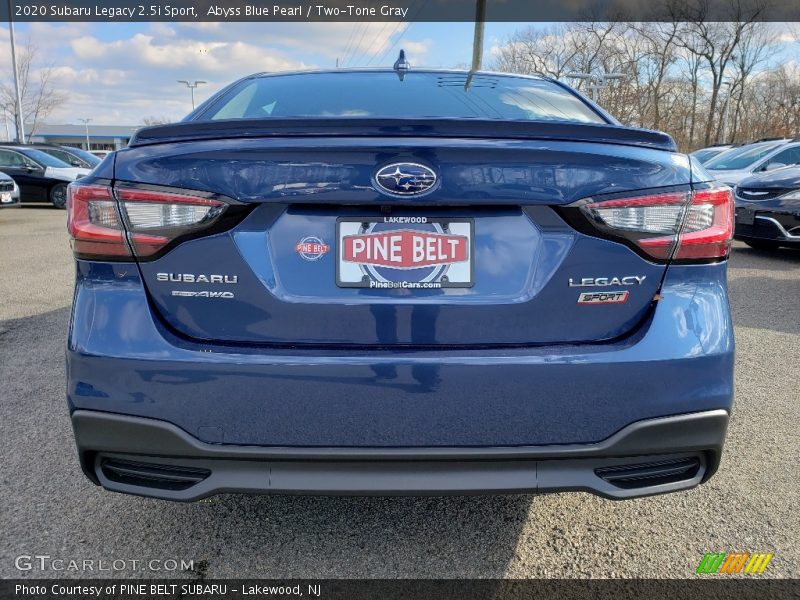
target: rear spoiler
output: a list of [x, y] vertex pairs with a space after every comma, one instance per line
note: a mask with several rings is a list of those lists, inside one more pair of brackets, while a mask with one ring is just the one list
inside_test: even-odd
[[437, 137], [483, 139], [555, 140], [604, 143], [636, 146], [674, 152], [678, 149], [673, 139], [665, 133], [614, 125], [559, 122], [450, 119], [373, 119], [369, 118], [281, 119], [243, 119], [181, 123], [143, 128], [136, 132], [128, 145], [132, 147], [188, 141], [241, 138], [286, 137]]

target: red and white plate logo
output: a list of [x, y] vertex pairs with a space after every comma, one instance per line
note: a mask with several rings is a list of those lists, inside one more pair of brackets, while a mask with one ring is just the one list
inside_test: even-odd
[[374, 219], [344, 218], [337, 221], [337, 285], [344, 287], [431, 289], [446, 287], [471, 287], [473, 267], [473, 221], [466, 218], [444, 218], [421, 216], [398, 216], [390, 215]]
[[390, 230], [377, 233], [344, 236], [342, 256], [345, 261], [366, 265], [398, 269], [411, 269], [459, 263], [469, 260], [469, 241], [466, 236], [409, 230]]
[[314, 236], [307, 236], [295, 245], [295, 250], [303, 259], [310, 261], [316, 261], [329, 252], [330, 248], [321, 238]]

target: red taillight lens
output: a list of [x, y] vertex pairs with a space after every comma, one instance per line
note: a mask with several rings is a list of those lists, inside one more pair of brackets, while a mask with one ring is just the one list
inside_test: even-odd
[[81, 258], [111, 258], [131, 257], [131, 252], [119, 219], [110, 187], [97, 185], [85, 185], [75, 182], [68, 186], [67, 210], [67, 228], [72, 240], [72, 247], [75, 255]]
[[116, 188], [115, 191], [130, 234], [131, 245], [137, 257], [149, 257], [161, 250], [174, 239], [208, 227], [219, 218], [227, 205], [220, 201], [190, 195], [130, 188]]
[[611, 234], [623, 237], [632, 241], [651, 257], [663, 260], [671, 258], [678, 260], [710, 260], [724, 258], [729, 254], [733, 228], [733, 200], [731, 190], [726, 187], [690, 192], [667, 193], [597, 202], [587, 204], [582, 207], [583, 212], [595, 226]]
[[[679, 245], [674, 258], [687, 260], [724, 258], [729, 255], [734, 228], [734, 220], [735, 216], [733, 195], [730, 188], [725, 187], [694, 192], [692, 202], [683, 228], [680, 235]], [[712, 223], [708, 226], [705, 219], [698, 219], [699, 214], [713, 211]]]
[[212, 225], [224, 211], [227, 205], [219, 201], [190, 195], [129, 188], [116, 188], [112, 191], [109, 186], [76, 183], [70, 185], [68, 191], [68, 230], [72, 238], [73, 251], [78, 258], [117, 260], [135, 257], [144, 258], [153, 256], [178, 237], [188, 235]]

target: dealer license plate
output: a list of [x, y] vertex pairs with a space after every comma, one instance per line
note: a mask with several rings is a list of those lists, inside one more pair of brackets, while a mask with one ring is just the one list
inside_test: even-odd
[[383, 289], [426, 289], [470, 287], [474, 284], [474, 220], [465, 218], [433, 218], [422, 216], [384, 216], [386, 217], [340, 218], [337, 222], [337, 286], [344, 287]]

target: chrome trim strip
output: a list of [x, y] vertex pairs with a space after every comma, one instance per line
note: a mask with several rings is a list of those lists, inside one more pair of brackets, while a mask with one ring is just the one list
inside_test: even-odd
[[781, 233], [784, 237], [790, 240], [800, 240], [800, 235], [794, 235], [788, 232], [778, 221], [773, 218], [764, 216], [758, 216], [758, 214], [755, 218], [772, 223]]

